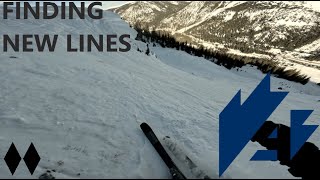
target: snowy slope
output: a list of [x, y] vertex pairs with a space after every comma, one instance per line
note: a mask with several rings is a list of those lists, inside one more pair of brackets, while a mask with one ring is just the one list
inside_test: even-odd
[[[133, 24], [138, 22], [146, 27], [159, 29], [168, 31], [172, 33], [177, 33], [177, 37], [181, 34], [194, 36], [199, 39], [203, 39], [212, 43], [220, 43], [231, 46], [239, 50], [240, 45], [246, 48], [250, 48], [257, 51], [275, 48], [286, 50], [292, 50], [311, 43], [319, 38], [319, 12], [312, 3], [305, 2], [275, 1], [205, 1], [183, 2], [173, 5], [168, 2], [157, 2], [139, 1], [114, 9], [114, 11], [121, 15], [124, 19]], [[247, 43], [250, 42], [250, 46], [241, 43]]]
[[[320, 83], [314, 74], [320, 74], [319, 66], [310, 61], [319, 61], [320, 17], [319, 8], [320, 2], [290, 1], [194, 1], [188, 3], [184, 1], [176, 5], [172, 5], [166, 1], [158, 2], [143, 2], [139, 1], [112, 10], [121, 15], [124, 19], [132, 24], [139, 23], [145, 28], [154, 29], [171, 33], [177, 40], [191, 43], [196, 46], [202, 45], [207, 48], [247, 57], [257, 57], [263, 60], [272, 59], [277, 56], [276, 60], [301, 69], [301, 72], [307, 75], [312, 75], [311, 80], [315, 82]], [[300, 68], [301, 64], [305, 67]]]
[[[65, 35], [71, 33], [75, 38], [77, 34], [131, 34], [133, 40], [136, 33], [117, 15], [106, 11], [103, 20], [54, 20], [48, 21], [36, 20], [14, 20], [2, 22], [0, 34], [23, 34], [27, 32], [33, 34], [59, 34], [62, 39], [55, 53], [0, 53], [0, 153], [4, 155], [12, 142], [16, 144], [22, 158], [30, 143], [33, 142], [42, 159], [34, 175], [30, 176], [24, 163], [21, 161], [14, 178], [37, 178], [48, 170], [56, 170], [52, 174], [57, 178], [170, 178], [169, 172], [139, 128], [140, 122], [147, 122], [152, 126], [159, 137], [169, 136], [179, 142], [179, 146], [211, 177], [217, 178], [218, 166], [218, 115], [240, 88], [245, 99], [265, 75], [250, 67], [244, 67], [239, 73], [235, 70], [229, 71], [201, 58], [191, 56], [183, 52], [157, 47], [150, 48], [155, 57], [136, 51], [137, 47], [146, 50], [146, 44], [132, 40], [132, 50], [127, 53], [66, 53], [64, 41]], [[270, 119], [275, 122], [289, 124], [289, 109], [311, 109], [315, 110], [307, 123], [318, 124], [320, 92], [320, 88], [313, 84], [301, 85], [272, 77], [272, 89], [276, 90], [280, 86], [291, 93]], [[283, 166], [277, 163], [248, 161], [259, 146], [251, 142], [240, 155], [226, 173], [226, 177], [239, 178], [288, 178], [292, 177]], [[0, 165], [0, 178], [13, 178], [6, 165]], [[309, 139], [319, 146], [320, 129]], [[4, 48], [0, 42], [0, 49]], [[18, 57], [13, 59], [9, 56]]]

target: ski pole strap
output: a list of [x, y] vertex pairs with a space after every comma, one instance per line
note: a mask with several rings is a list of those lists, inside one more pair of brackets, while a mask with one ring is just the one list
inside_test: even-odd
[[[277, 150], [278, 154], [278, 159], [281, 165], [285, 165], [289, 167], [288, 171], [295, 177], [302, 177], [303, 179], [312, 178], [320, 178], [320, 151], [318, 147], [312, 143], [306, 142], [302, 147], [292, 159], [290, 159], [290, 127], [286, 126], [282, 124], [276, 124], [270, 121], [266, 121], [256, 134], [252, 137], [251, 141], [256, 142], [265, 147], [269, 150]], [[270, 134], [277, 128], [278, 138], [269, 138]]]

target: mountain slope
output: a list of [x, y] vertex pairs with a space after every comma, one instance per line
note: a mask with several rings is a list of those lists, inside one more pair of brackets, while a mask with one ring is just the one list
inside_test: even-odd
[[[121, 15], [120, 16], [132, 25], [137, 24], [148, 29], [168, 32], [172, 34], [177, 40], [191, 43], [196, 46], [203, 46], [219, 52], [223, 52], [233, 55], [264, 60], [270, 60], [275, 61], [281, 65], [290, 68], [294, 68], [311, 77], [311, 81], [320, 83], [320, 46], [318, 42], [320, 38], [320, 11], [309, 2], [265, 1], [186, 1], [173, 5], [166, 1], [151, 3], [153, 2], [140, 1], [111, 10]], [[143, 10], [148, 8], [148, 12]], [[134, 18], [138, 14], [138, 18]]]
[[[185, 35], [191, 35], [199, 39], [203, 39], [207, 41], [224, 44], [226, 47], [230, 47], [238, 49], [242, 48], [242, 51], [264, 50], [272, 48], [276, 48], [286, 50], [293, 50], [310, 43], [320, 38], [320, 32], [318, 31], [320, 24], [320, 13], [311, 8], [305, 3], [301, 2], [257, 1], [244, 1], [240, 2], [222, 1], [200, 1], [179, 3], [174, 5], [164, 1], [155, 3], [151, 2], [142, 1], [126, 5], [113, 10], [131, 23], [139, 22], [148, 27], [154, 27], [174, 33], [182, 33]], [[137, 14], [140, 18], [134, 18]], [[249, 46], [245, 45], [249, 43]]]
[[160, 21], [168, 14], [175, 13], [173, 12], [179, 11], [185, 6], [189, 4], [188, 2], [174, 1], [141, 1], [138, 3], [132, 3], [123, 5], [119, 10], [119, 8], [111, 9], [109, 10], [117, 10], [118, 13], [123, 14], [126, 18], [128, 20], [132, 22], [147, 22], [158, 25], [157, 23]]
[[[218, 118], [221, 111], [241, 87], [245, 99], [265, 75], [250, 67], [245, 67], [239, 71], [229, 71], [202, 58], [191, 56], [181, 51], [151, 46], [152, 57], [135, 50], [138, 48], [146, 51], [146, 44], [134, 40], [136, 32], [116, 14], [106, 11], [103, 20], [53, 20], [49, 21], [37, 20], [12, 20], [3, 22], [0, 30], [0, 34], [23, 34], [27, 32], [33, 34], [59, 34], [60, 39], [55, 52], [31, 53], [19, 53], [9, 52], [0, 54], [0, 138], [1, 144], [0, 153], [4, 155], [13, 141], [22, 157], [32, 141], [42, 158], [33, 176], [29, 176], [28, 170], [21, 161], [14, 178], [37, 178], [49, 169], [55, 178], [169, 178], [169, 172], [139, 128], [140, 123], [147, 122], [151, 125], [159, 137], [169, 136], [177, 140], [186, 152], [192, 155], [194, 161], [213, 178], [217, 178], [218, 166]], [[320, 115], [319, 109], [320, 89], [313, 84], [301, 85], [272, 77], [272, 91], [280, 87], [291, 92], [270, 120], [288, 125], [290, 109], [316, 109], [308, 122], [315, 124]], [[126, 53], [97, 52], [87, 53], [66, 53], [65, 34], [72, 34], [76, 43], [78, 34], [131, 34], [132, 50]], [[252, 162], [248, 161], [256, 149], [260, 148], [259, 144], [250, 143], [226, 173], [226, 177], [241, 178], [258, 178], [291, 177], [286, 168], [276, 163], [266, 162]], [[4, 163], [0, 168], [0, 178], [13, 178]], [[320, 133], [318, 129], [310, 140], [320, 146]], [[0, 38], [0, 50], [3, 43]]]

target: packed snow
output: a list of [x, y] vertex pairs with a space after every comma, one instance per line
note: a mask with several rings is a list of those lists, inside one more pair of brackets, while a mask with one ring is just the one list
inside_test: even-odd
[[[55, 178], [170, 178], [169, 171], [138, 126], [143, 122], [149, 123], [159, 138], [170, 136], [171, 140], [177, 143], [181, 153], [187, 154], [203, 172], [213, 178], [218, 178], [218, 130], [219, 114], [238, 91], [242, 88], [243, 100], [248, 96], [265, 76], [253, 67], [247, 66], [238, 70], [229, 70], [208, 61], [203, 58], [191, 56], [185, 52], [150, 46], [152, 57], [137, 51], [138, 48], [146, 51], [146, 44], [134, 40], [136, 32], [116, 14], [105, 12], [103, 20], [52, 20], [48, 21], [36, 20], [11, 20], [1, 22], [0, 34], [59, 34], [60, 40], [55, 52], [34, 53], [18, 53], [12, 52], [0, 54], [0, 131], [1, 155], [5, 154], [12, 142], [14, 142], [22, 158], [32, 141], [40, 154], [41, 160], [32, 177], [22, 161], [15, 173], [14, 178], [37, 178], [49, 169]], [[312, 83], [304, 86], [281, 79], [272, 78], [272, 91], [278, 91], [279, 86], [290, 93], [269, 120], [289, 125], [289, 115], [291, 109], [314, 109], [313, 113], [306, 124], [319, 124], [320, 87]], [[124, 53], [116, 52], [66, 53], [65, 34], [71, 34], [75, 37], [80, 34], [131, 34], [131, 51]], [[276, 162], [253, 162], [249, 160], [257, 149], [262, 149], [259, 144], [250, 142], [222, 177], [243, 178], [292, 178], [285, 167]], [[12, 178], [9, 170], [3, 163], [0, 167], [0, 178]], [[319, 146], [320, 130], [318, 129], [309, 140]], [[185, 168], [181, 168], [191, 179], [197, 176]], [[0, 42], [0, 49], [4, 48]]]

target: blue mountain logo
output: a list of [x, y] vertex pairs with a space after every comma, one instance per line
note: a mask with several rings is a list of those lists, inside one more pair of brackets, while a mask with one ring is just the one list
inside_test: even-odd
[[[270, 92], [270, 74], [267, 74], [266, 76], [255, 89], [243, 104], [241, 104], [241, 89], [237, 93], [221, 113], [219, 117], [219, 176], [223, 174], [246, 145], [267, 120], [288, 94], [288, 92]], [[302, 125], [312, 112], [309, 110], [291, 110], [291, 132], [290, 147], [290, 157], [292, 158], [311, 135], [316, 130], [317, 126], [312, 125], [306, 126]], [[253, 156], [251, 160], [277, 160], [277, 154], [270, 150], [266, 150], [264, 151], [259, 151]], [[270, 135], [275, 137], [276, 131]]]

